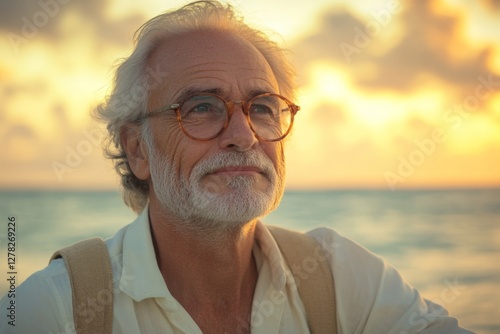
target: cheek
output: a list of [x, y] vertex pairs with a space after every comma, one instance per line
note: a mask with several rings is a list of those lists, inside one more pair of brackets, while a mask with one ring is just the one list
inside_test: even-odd
[[172, 163], [177, 174], [182, 176], [187, 180], [188, 180], [192, 170], [199, 161], [204, 157], [206, 152], [209, 150], [210, 142], [201, 142], [195, 141], [186, 136], [179, 127], [177, 122], [172, 124], [163, 121], [162, 128], [162, 133], [160, 133], [157, 142], [156, 140], [158, 152], [169, 159]]
[[279, 168], [278, 173], [279, 171], [280, 175], [284, 177], [285, 173], [286, 173], [285, 164], [285, 151], [284, 146], [282, 142], [280, 142], [279, 149], [278, 148], [279, 154], [279, 160], [280, 160], [278, 168]]
[[284, 147], [282, 141], [275, 143], [269, 143], [269, 145], [265, 147], [264, 151], [269, 158], [272, 162], [274, 166], [276, 171], [280, 176], [284, 175], [285, 169], [285, 164]]
[[152, 127], [153, 129], [154, 143], [156, 152], [162, 157], [166, 157], [170, 162], [176, 163], [178, 152], [178, 148], [183, 138], [183, 134], [178, 125], [177, 121], [167, 121], [163, 120], [154, 123]]

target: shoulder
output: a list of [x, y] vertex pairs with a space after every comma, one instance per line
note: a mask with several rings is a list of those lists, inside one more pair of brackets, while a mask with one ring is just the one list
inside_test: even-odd
[[386, 269], [386, 262], [382, 257], [370, 251], [358, 243], [342, 235], [333, 229], [324, 227], [320, 227], [305, 233], [314, 239], [315, 239], [332, 262], [334, 266], [343, 268], [342, 273], [346, 268], [350, 271], [360, 270], [373, 272], [374, 269], [377, 272]]
[[350, 304], [363, 301], [365, 305], [373, 304], [377, 298], [379, 298], [380, 287], [391, 282], [391, 284], [402, 284], [403, 280], [397, 270], [388, 264], [385, 260], [354, 241], [343, 236], [334, 230], [329, 228], [318, 228], [305, 233], [317, 241], [330, 263], [336, 285], [337, 299], [338, 303], [342, 305], [350, 305]]
[[[15, 291], [16, 318], [15, 327], [3, 322], [0, 326], [0, 333], [10, 333], [15, 331], [17, 333], [65, 333], [73, 327], [71, 295], [71, 289], [68, 275], [63, 261], [59, 259], [53, 261], [44, 269], [35, 273], [26, 279]], [[5, 295], [0, 303], [2, 309], [6, 308], [12, 299]]]
[[472, 333], [459, 327], [456, 319], [449, 316], [446, 309], [423, 298], [417, 290], [406, 282], [398, 271], [381, 257], [375, 254], [357, 243], [329, 228], [318, 228], [306, 233], [316, 240], [330, 262], [334, 278], [337, 309], [337, 315], [339, 327], [343, 333], [408, 333], [419, 332], [425, 329], [427, 333], [439, 333], [443, 331], [447, 333]]
[[[11, 326], [7, 323], [1, 322], [0, 333], [70, 333], [74, 332], [72, 293], [71, 285], [66, 266], [63, 260], [59, 258], [50, 262], [44, 269], [33, 274], [17, 287], [15, 294], [16, 314], [16, 327]], [[121, 267], [123, 236], [128, 225], [116, 233], [113, 237], [105, 241], [110, 256], [113, 269], [113, 279], [116, 283], [121, 273]], [[6, 294], [0, 302], [1, 309], [8, 308], [11, 299]]]

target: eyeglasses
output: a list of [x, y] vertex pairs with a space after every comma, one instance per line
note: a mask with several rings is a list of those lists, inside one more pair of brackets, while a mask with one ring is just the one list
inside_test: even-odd
[[235, 105], [239, 103], [250, 127], [257, 139], [270, 142], [279, 141], [288, 135], [292, 127], [295, 115], [301, 108], [279, 94], [269, 93], [259, 94], [246, 101], [240, 101], [230, 102], [215, 94], [207, 93], [199, 93], [189, 96], [180, 103], [173, 104], [149, 113], [142, 117], [142, 119], [154, 116], [167, 111], [175, 111], [177, 120], [181, 129], [189, 138], [200, 141], [207, 141], [216, 138], [227, 128], [234, 112]]

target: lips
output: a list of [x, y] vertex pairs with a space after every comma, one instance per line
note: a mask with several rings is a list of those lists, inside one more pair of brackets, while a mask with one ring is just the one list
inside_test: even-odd
[[231, 174], [248, 174], [255, 173], [264, 174], [262, 170], [259, 168], [255, 166], [226, 166], [228, 167], [219, 168], [211, 172], [210, 174], [226, 174], [224, 173]]

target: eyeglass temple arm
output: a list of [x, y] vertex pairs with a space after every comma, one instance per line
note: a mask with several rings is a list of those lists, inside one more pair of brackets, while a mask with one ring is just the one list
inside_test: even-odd
[[178, 109], [180, 105], [176, 103], [168, 106], [162, 107], [156, 110], [154, 110], [146, 114], [139, 118], [139, 120], [154, 116], [158, 114], [162, 113], [166, 111], [174, 110]]

